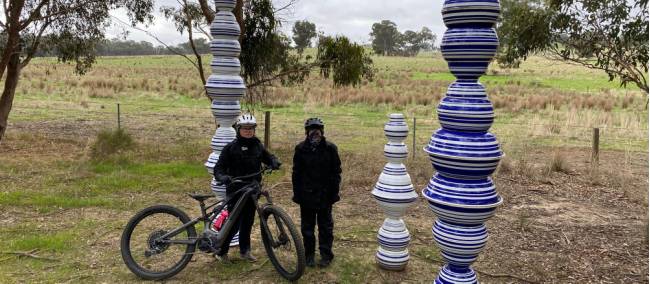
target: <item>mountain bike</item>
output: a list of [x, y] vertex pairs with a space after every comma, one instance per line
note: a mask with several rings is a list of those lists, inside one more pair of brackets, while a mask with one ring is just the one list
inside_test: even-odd
[[[148, 280], [162, 280], [173, 276], [182, 271], [191, 260], [197, 248], [206, 253], [217, 254], [224, 243], [228, 234], [233, 227], [246, 202], [250, 199], [254, 202], [259, 219], [261, 235], [266, 252], [271, 262], [280, 275], [290, 281], [295, 281], [302, 276], [306, 263], [305, 252], [301, 236], [289, 215], [279, 207], [273, 204], [271, 196], [267, 190], [263, 190], [261, 184], [255, 179], [245, 181], [258, 175], [272, 172], [265, 167], [261, 171], [250, 175], [233, 178], [233, 182], [246, 184], [232, 196], [239, 196], [233, 208], [228, 208], [230, 214], [218, 232], [211, 229], [211, 224], [222, 210], [227, 207], [227, 200], [222, 200], [206, 205], [206, 200], [213, 198], [213, 194], [187, 194], [200, 203], [201, 216], [191, 219], [181, 209], [168, 205], [156, 205], [143, 209], [130, 219], [122, 234], [120, 247], [123, 260], [128, 268], [139, 277]], [[198, 236], [196, 225], [202, 222], [204, 226], [202, 233]], [[267, 203], [258, 203], [260, 196], [265, 196]]]

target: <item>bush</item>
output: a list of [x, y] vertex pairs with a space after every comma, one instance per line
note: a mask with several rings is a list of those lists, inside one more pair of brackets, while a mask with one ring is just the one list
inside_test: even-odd
[[558, 151], [556, 151], [551, 158], [551, 159], [548, 166], [548, 171], [551, 172], [555, 172], [568, 173], [570, 172], [570, 168], [567, 161], [566, 162], [566, 157]]
[[106, 158], [111, 155], [124, 150], [128, 150], [133, 148], [135, 144], [131, 135], [122, 129], [115, 130], [104, 130], [99, 133], [95, 141], [91, 147], [91, 158], [97, 160], [101, 160]]

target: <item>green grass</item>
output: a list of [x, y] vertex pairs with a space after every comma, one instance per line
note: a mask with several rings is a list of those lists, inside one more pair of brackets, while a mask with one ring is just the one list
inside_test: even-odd
[[15, 191], [10, 192], [4, 192], [0, 193], [0, 205], [21, 206], [32, 206], [42, 212], [48, 212], [53, 209], [66, 208], [99, 207], [113, 207], [117, 205], [115, 202], [105, 197], [79, 197], [62, 192], [58, 193], [48, 193], [28, 191], [21, 192]]
[[[520, 74], [490, 75], [485, 75], [481, 77], [479, 81], [488, 87], [503, 85], [515, 85], [533, 88], [554, 89], [569, 91], [589, 92], [613, 89], [634, 89], [631, 87], [623, 87], [615, 81], [611, 82], [597, 76], [592, 77], [572, 76], [567, 77], [565, 76], [543, 76], [532, 74]], [[437, 81], [452, 82], [456, 79], [452, 74], [447, 72], [441, 73], [432, 73], [414, 72], [412, 76], [412, 80], [426, 80]]]

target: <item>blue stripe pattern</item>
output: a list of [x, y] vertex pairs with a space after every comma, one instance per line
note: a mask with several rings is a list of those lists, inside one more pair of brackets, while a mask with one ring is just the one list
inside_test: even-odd
[[442, 11], [443, 21], [448, 28], [464, 27], [468, 26], [473, 27], [485, 27], [489, 28], [494, 26], [498, 18], [500, 11], [499, 0], [484, 0], [480, 1], [472, 0], [445, 0]]
[[379, 245], [375, 258], [380, 267], [391, 270], [403, 270], [408, 263], [409, 257], [407, 247], [410, 240], [410, 235], [401, 217], [409, 206], [417, 200], [417, 194], [414, 190], [410, 177], [402, 161], [407, 158], [408, 150], [403, 141], [408, 135], [408, 126], [402, 114], [389, 114], [389, 120], [384, 126], [384, 133], [389, 141], [384, 147], [384, 154], [388, 161], [378, 179], [372, 191], [372, 195], [383, 209], [387, 217], [379, 231], [377, 237]]
[[432, 231], [437, 246], [441, 249], [443, 257], [447, 263], [437, 276], [435, 283], [478, 283], [476, 274], [471, 267], [488, 240], [488, 233], [484, 223], [495, 214], [497, 208], [503, 201], [496, 191], [495, 186], [490, 176], [494, 171], [503, 155], [499, 144], [495, 136], [488, 132], [495, 118], [494, 108], [487, 95], [485, 88], [478, 80], [487, 70], [497, 51], [499, 41], [494, 27], [500, 12], [499, 0], [445, 0], [442, 9], [443, 20], [448, 29], [444, 34], [441, 45], [441, 52], [448, 65], [450, 72], [456, 77], [456, 81], [449, 85], [446, 95], [440, 102], [437, 108], [437, 115], [442, 128], [435, 131], [432, 135], [429, 144], [423, 149], [427, 153], [436, 172], [422, 192], [436, 218]]

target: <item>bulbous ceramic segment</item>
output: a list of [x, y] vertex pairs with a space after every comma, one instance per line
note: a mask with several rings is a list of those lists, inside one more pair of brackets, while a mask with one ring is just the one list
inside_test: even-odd
[[495, 186], [491, 178], [487, 177], [482, 179], [466, 180], [455, 179], [436, 173], [430, 180], [423, 192], [423, 196], [430, 201], [452, 206], [485, 206], [490, 207], [501, 203], [501, 199], [495, 190]]
[[390, 163], [394, 163], [398, 164], [405, 160], [408, 156], [408, 151], [407, 147], [404, 143], [398, 142], [390, 142], [384, 145], [384, 155]]
[[209, 156], [207, 161], [204, 164], [209, 174], [211, 175], [215, 174], [213, 172], [214, 166], [215, 166], [217, 162], [219, 157], [219, 153], [213, 152], [209, 155]]
[[407, 125], [403, 114], [394, 113], [389, 115], [389, 122], [386, 123], [384, 127], [384, 132], [388, 140], [392, 142], [400, 142], [406, 139], [408, 135], [408, 125]]
[[494, 215], [496, 210], [496, 206], [500, 205], [501, 202], [492, 207], [467, 206], [459, 207], [451, 206], [429, 200], [429, 207], [436, 216], [443, 221], [455, 223], [459, 224], [476, 225], [484, 223]]
[[495, 136], [489, 133], [474, 133], [450, 131], [443, 129], [438, 129], [432, 136], [429, 143], [424, 149], [429, 155], [432, 165], [440, 174], [450, 177], [462, 179], [480, 179], [492, 174], [496, 168], [503, 154], [500, 148]]
[[213, 151], [217, 153], [221, 153], [221, 152], [225, 146], [236, 138], [236, 134], [235, 130], [231, 127], [220, 127], [216, 130], [211, 142], [211, 147]]
[[470, 266], [476, 259], [484, 247], [488, 239], [488, 235], [486, 227], [482, 224], [478, 225], [457, 225], [445, 222], [439, 219], [433, 225], [432, 230], [436, 244], [441, 249], [443, 258], [450, 264], [458, 266]]
[[217, 121], [218, 124], [224, 126], [229, 127], [234, 124], [234, 123], [237, 118], [241, 113], [241, 107], [239, 101], [221, 101], [213, 100], [211, 104], [211, 108], [213, 115]]
[[438, 118], [441, 125], [445, 130], [468, 132], [487, 132], [491, 126], [495, 117], [493, 107], [486, 94], [483, 86], [477, 82], [460, 82], [458, 81], [451, 84], [448, 89], [446, 96], [442, 99], [437, 108]]
[[246, 87], [242, 78], [238, 76], [224, 75], [213, 74], [209, 77], [205, 86], [209, 97], [213, 100], [222, 101], [237, 101], [244, 95], [246, 91]]
[[231, 247], [238, 246], [239, 244], [239, 230], [234, 236], [229, 246]]
[[214, 193], [218, 200], [222, 200], [226, 198], [226, 188], [225, 186], [218, 183], [213, 176], [210, 186], [213, 193]]
[[240, 27], [235, 17], [232, 12], [228, 11], [219, 11], [215, 16], [213, 21], [210, 26], [210, 33], [214, 39], [223, 39], [238, 40], [241, 32]]
[[386, 249], [395, 251], [402, 250], [406, 249], [411, 239], [408, 231], [402, 219], [398, 219], [386, 218], [382, 226], [379, 231], [377, 236], [380, 246]]
[[443, 37], [441, 45], [441, 52], [444, 58], [447, 62], [451, 73], [458, 79], [471, 80], [478, 80], [479, 77], [485, 74], [489, 64], [496, 54], [499, 43], [495, 30], [492, 28], [453, 28], [447, 30]]
[[410, 257], [407, 249], [402, 250], [398, 251], [393, 251], [389, 250], [379, 247], [376, 254], [376, 261], [381, 267], [385, 269], [399, 271], [404, 270], [407, 264]]
[[210, 45], [210, 49], [213, 56], [218, 57], [239, 57], [241, 51], [241, 47], [239, 41], [235, 39], [219, 39], [217, 38], [212, 41]]
[[236, 6], [236, 0], [215, 0], [215, 6], [218, 11], [232, 11]]
[[213, 57], [211, 64], [212, 74], [228, 75], [235, 76], [239, 76], [241, 69], [241, 64], [238, 58], [224, 57]]
[[443, 21], [448, 28], [468, 26], [477, 27], [492, 27], [496, 24], [500, 11], [499, 0], [446, 0], [443, 5], [442, 11]]
[[441, 270], [438, 276], [434, 282], [436, 284], [478, 284], [476, 273], [469, 267], [462, 267], [446, 264]]
[[382, 207], [387, 215], [399, 218], [403, 215], [405, 211], [417, 198], [417, 194], [413, 189], [410, 176], [408, 174], [403, 164], [396, 164], [388, 163], [385, 166], [372, 192], [372, 194]]

